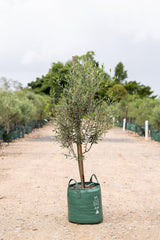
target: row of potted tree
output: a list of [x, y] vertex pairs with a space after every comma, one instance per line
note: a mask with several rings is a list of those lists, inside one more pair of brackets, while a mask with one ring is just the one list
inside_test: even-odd
[[28, 90], [21, 90], [13, 92], [14, 91], [5, 90], [1, 89], [0, 92], [0, 138], [4, 140], [5, 141], [12, 141], [12, 139], [14, 139], [18, 137], [23, 137], [24, 133], [28, 133], [31, 132], [32, 128], [42, 126], [45, 122], [42, 120], [48, 116], [48, 109], [49, 105], [47, 101], [47, 99]]
[[115, 119], [118, 120], [118, 124], [121, 128], [123, 125], [123, 120], [125, 117], [126, 121], [126, 129], [131, 130], [137, 132], [140, 136], [144, 136], [145, 134], [145, 128], [144, 124], [147, 119], [149, 123], [149, 133], [152, 139], [158, 141], [160, 141], [160, 98], [155, 98], [157, 99], [147, 97], [143, 98], [141, 98], [137, 95], [127, 95], [127, 96], [123, 98], [120, 102], [113, 105], [111, 107], [114, 113]]
[[155, 129], [160, 129], [160, 98], [154, 99], [146, 97], [145, 98], [141, 98], [137, 95], [127, 95], [127, 96], [123, 98], [120, 102], [113, 104], [111, 107], [117, 120], [118, 120], [122, 121], [125, 117], [126, 118], [128, 122], [135, 122], [140, 125], [144, 125], [145, 120], [148, 120], [150, 125]]

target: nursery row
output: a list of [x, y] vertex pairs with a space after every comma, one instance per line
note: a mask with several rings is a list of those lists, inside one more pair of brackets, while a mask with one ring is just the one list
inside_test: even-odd
[[25, 133], [28, 133], [32, 131], [32, 129], [37, 128], [43, 125], [46, 121], [42, 120], [47, 118], [49, 114], [49, 103], [47, 98], [40, 95], [36, 94], [29, 90], [21, 90], [14, 92], [0, 89], [0, 139], [6, 141], [11, 141], [19, 137], [23, 137]]
[[[128, 130], [134, 131], [135, 132], [140, 136], [145, 136], [145, 125], [141, 125], [131, 122], [126, 122], [125, 128]], [[160, 141], [160, 130], [155, 129], [154, 130], [150, 124], [149, 127], [149, 135], [152, 137], [150, 138], [156, 141]], [[119, 127], [123, 127], [123, 122], [119, 122], [118, 125]]]
[[[148, 120], [149, 124], [151, 125], [153, 129], [160, 129], [160, 98], [156, 99], [148, 98], [149, 97], [141, 98], [136, 95], [128, 95], [125, 97], [119, 102], [112, 105], [111, 106], [115, 119], [119, 121], [123, 121], [124, 117], [126, 119], [128, 123], [131, 122], [137, 123], [138, 125], [143, 126], [145, 121]], [[141, 132], [144, 130], [137, 130]], [[128, 125], [129, 127], [130, 129], [130, 125]]]
[[12, 124], [12, 126], [10, 126], [10, 129], [8, 133], [7, 133], [6, 129], [1, 126], [0, 127], [0, 141], [8, 142], [12, 142], [12, 141], [17, 139], [18, 138], [24, 138], [24, 135], [27, 134], [31, 133], [33, 129], [37, 129], [42, 127], [48, 122], [49, 118], [48, 119], [44, 119], [40, 121], [40, 120], [33, 122], [28, 123], [26, 126], [21, 125], [17, 124]]

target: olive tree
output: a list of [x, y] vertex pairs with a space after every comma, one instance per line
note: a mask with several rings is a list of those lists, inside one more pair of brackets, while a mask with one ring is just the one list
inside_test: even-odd
[[148, 120], [150, 123], [150, 119], [151, 119], [153, 114], [153, 110], [155, 106], [156, 102], [154, 99], [150, 98], [143, 98], [140, 103], [138, 108], [135, 114], [136, 118], [136, 122], [139, 124], [144, 125], [145, 120]]
[[85, 181], [83, 164], [84, 156], [91, 148], [97, 142], [102, 138], [102, 134], [111, 127], [111, 117], [108, 111], [108, 107], [107, 103], [99, 100], [95, 97], [97, 92], [99, 91], [100, 85], [104, 78], [104, 72], [103, 68], [98, 68], [93, 62], [89, 61], [82, 61], [81, 64], [78, 60], [75, 64], [75, 68], [72, 68], [67, 78], [67, 83], [62, 96], [56, 108], [55, 118], [56, 122], [55, 130], [57, 138], [60, 142], [62, 147], [69, 149], [69, 155], [73, 157], [78, 160], [78, 165], [81, 183], [81, 187], [85, 189]]
[[0, 121], [1, 125], [5, 127], [7, 131], [8, 134], [10, 129], [10, 124], [17, 121], [20, 117], [21, 112], [20, 107], [20, 103], [18, 99], [11, 91], [1, 90], [0, 91]]
[[46, 118], [46, 107], [45, 109], [47, 102], [44, 97], [31, 91], [27, 91], [29, 92], [26, 92], [26, 96], [34, 106], [35, 107], [34, 116], [32, 120], [40, 120], [40, 123], [41, 121], [45, 116]]
[[155, 128], [160, 129], [160, 99], [156, 99], [155, 101], [155, 105], [154, 108], [153, 108], [151, 113], [152, 113], [150, 116], [150, 121], [151, 125]]

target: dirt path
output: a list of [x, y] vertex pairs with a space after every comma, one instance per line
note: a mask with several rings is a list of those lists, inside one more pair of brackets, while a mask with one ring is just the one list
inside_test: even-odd
[[70, 178], [75, 178], [79, 180], [78, 174], [77, 161], [64, 158], [63, 151], [55, 140], [52, 133], [53, 126], [49, 125], [41, 129], [34, 132], [23, 139], [18, 140], [1, 150], [0, 161], [0, 240], [89, 240], [115, 239], [122, 240], [160, 240], [160, 143], [152, 141], [146, 141], [142, 138], [122, 131], [122, 129], [114, 129], [110, 130], [103, 141], [93, 147], [85, 162], [85, 168], [86, 180], [89, 180], [92, 173], [96, 173], [101, 184], [102, 191], [103, 209], [104, 219], [103, 223], [95, 225], [80, 225], [69, 223], [67, 219], [67, 196], [66, 198], [67, 185]]

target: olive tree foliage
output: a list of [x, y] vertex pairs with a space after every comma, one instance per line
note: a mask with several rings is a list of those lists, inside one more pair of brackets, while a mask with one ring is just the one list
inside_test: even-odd
[[8, 133], [10, 129], [10, 125], [12, 122], [19, 121], [21, 113], [20, 107], [20, 103], [18, 99], [19, 98], [16, 98], [12, 92], [4, 90], [0, 90], [0, 124], [6, 128], [7, 132]]
[[75, 69], [72, 68], [68, 77], [66, 86], [63, 91], [63, 94], [56, 108], [55, 121], [56, 119], [56, 126], [55, 130], [57, 139], [58, 139], [63, 147], [69, 149], [69, 156], [71, 156], [78, 160], [78, 164], [82, 188], [86, 187], [85, 186], [83, 163], [84, 156], [91, 148], [97, 142], [102, 139], [102, 135], [105, 131], [111, 127], [111, 116], [108, 110], [108, 106], [106, 102], [100, 101], [95, 98], [96, 94], [99, 90], [101, 82], [104, 80], [104, 72], [103, 67], [99, 68], [91, 61], [82, 61], [81, 63], [77, 60], [75, 65]]
[[121, 121], [124, 119], [122, 118], [126, 118], [129, 117], [129, 113], [130, 113], [129, 109], [131, 108], [130, 103], [131, 103], [134, 98], [135, 100], [135, 96], [126, 95], [124, 98], [122, 98], [120, 102], [116, 102], [111, 106], [113, 109], [115, 115], [114, 116], [117, 120]]
[[157, 129], [160, 129], [160, 98], [158, 99], [156, 99], [154, 108], [152, 110], [152, 114], [150, 116], [150, 122], [153, 127]]
[[152, 99], [148, 98], [144, 98], [140, 103], [137, 110], [135, 112], [136, 123], [141, 124], [139, 125], [144, 125], [145, 120], [148, 120], [149, 122], [149, 124], [152, 117], [153, 113], [154, 106], [155, 108], [156, 101]]
[[[20, 102], [20, 106], [21, 114], [20, 120], [19, 122], [23, 125], [25, 126], [26, 125], [31, 121], [33, 121], [37, 119], [36, 113], [37, 109], [36, 108], [36, 104], [30, 99], [29, 99], [28, 95], [31, 95], [27, 92], [22, 90], [23, 91], [17, 91], [15, 94], [17, 98], [18, 98]], [[33, 94], [35, 95], [34, 92]], [[31, 94], [32, 95], [32, 92]]]
[[[157, 99], [148, 98], [146, 97], [142, 99], [142, 98], [137, 95], [128, 95], [128, 96], [125, 100], [125, 109], [127, 109], [127, 117], [126, 115], [127, 120], [134, 120], [137, 124], [144, 125], [145, 120], [148, 120], [150, 124], [154, 124], [152, 120], [154, 115], [154, 110], [157, 104]], [[121, 102], [121, 105], [124, 101], [124, 98]], [[120, 107], [119, 111], [121, 111], [123, 109]], [[160, 104], [156, 107], [160, 108]]]
[[119, 103], [116, 103], [112, 105], [113, 111], [116, 118], [116, 119], [122, 121], [124, 117], [125, 119], [126, 117], [127, 121], [133, 121], [137, 123], [137, 124], [144, 125], [145, 120], [148, 120], [152, 127], [155, 128], [160, 128], [160, 99], [155, 99], [147, 97], [143, 98], [142, 98], [138, 95], [134, 94], [136, 95], [128, 95], [123, 98]]
[[2, 90], [1, 88], [0, 93], [0, 125], [6, 129], [8, 134], [9, 133], [11, 124], [15, 123], [19, 123], [19, 124], [24, 126], [28, 124], [28, 123], [32, 121], [41, 120], [46, 117], [47, 117], [48, 112], [46, 110], [47, 103], [45, 99], [45, 98], [30, 91], [21, 90], [14, 92], [7, 90]]
[[40, 121], [44, 118], [46, 114], [45, 110], [46, 102], [43, 96], [33, 93], [35, 92], [29, 91], [27, 93], [26, 91], [26, 96], [31, 102], [35, 107], [35, 115], [33, 120], [40, 120]]

